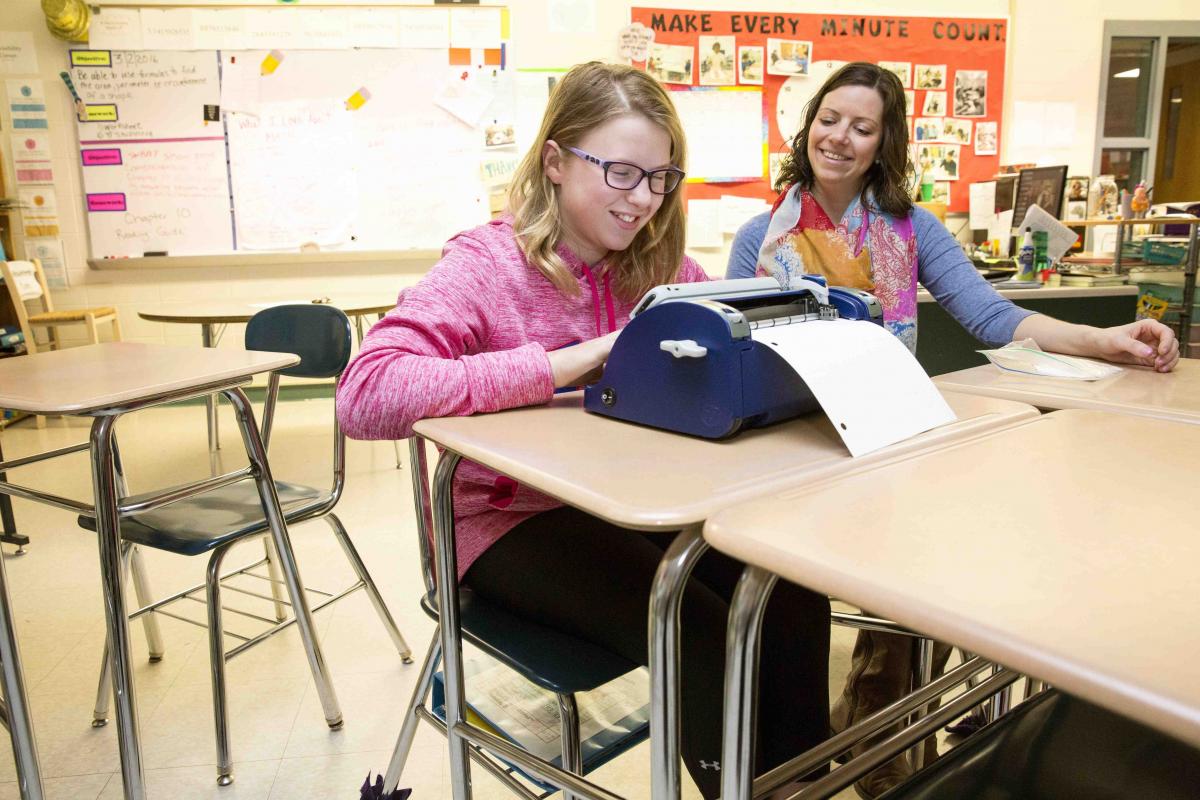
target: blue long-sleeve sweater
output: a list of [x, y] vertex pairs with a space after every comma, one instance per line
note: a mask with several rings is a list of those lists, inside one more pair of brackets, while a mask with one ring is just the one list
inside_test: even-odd
[[[999, 346], [1010, 342], [1020, 321], [1036, 312], [1020, 308], [999, 294], [978, 273], [941, 222], [929, 211], [918, 207], [913, 210], [911, 216], [918, 252], [918, 280], [948, 312], [975, 337], [990, 346]], [[770, 214], [765, 212], [750, 219], [738, 230], [732, 245], [726, 278], [755, 277], [758, 253], [767, 232]]]

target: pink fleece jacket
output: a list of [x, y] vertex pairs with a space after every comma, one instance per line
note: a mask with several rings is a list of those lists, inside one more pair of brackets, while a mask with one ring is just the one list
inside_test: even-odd
[[[372, 328], [339, 382], [336, 401], [339, 420], [348, 437], [360, 439], [398, 439], [410, 436], [413, 424], [422, 418], [479, 413], [548, 402], [555, 390], [547, 351], [600, 336], [624, 326], [635, 302], [614, 298], [607, 274], [599, 278], [574, 253], [562, 246], [557, 250], [578, 280], [580, 290], [574, 298], [563, 295], [526, 260], [515, 239], [510, 218], [505, 217], [462, 233], [447, 242], [440, 260], [422, 281], [401, 293], [396, 307]], [[557, 507], [561, 503], [465, 459], [458, 466], [453, 485], [459, 578], [463, 576], [477, 557], [513, 527], [533, 515]], [[676, 280], [683, 283], [709, 279], [696, 262], [685, 256]]]

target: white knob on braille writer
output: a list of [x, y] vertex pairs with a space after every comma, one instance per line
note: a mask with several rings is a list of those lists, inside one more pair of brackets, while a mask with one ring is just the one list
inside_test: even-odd
[[678, 358], [700, 358], [706, 356], [707, 352], [707, 348], [699, 345], [693, 340], [664, 340], [660, 342], [660, 349], [669, 353]]

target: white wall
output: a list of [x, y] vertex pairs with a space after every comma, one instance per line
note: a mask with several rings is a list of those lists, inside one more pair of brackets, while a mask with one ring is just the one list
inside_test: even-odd
[[[1106, 0], [915, 0], [902, 4], [873, 0], [800, 4], [792, 0], [694, 0], [683, 2], [595, 0], [597, 34], [551, 35], [547, 27], [547, 0], [510, 0], [514, 67], [564, 66], [590, 59], [612, 59], [616, 57], [615, 31], [627, 22], [631, 5], [673, 8], [818, 12], [835, 8], [838, 14], [855, 13], [1011, 17], [1004, 122], [1001, 145], [1001, 162], [1069, 163], [1072, 172], [1091, 172], [1104, 19], [1195, 19], [1194, 4], [1188, 0], [1143, 0], [1136, 4]], [[419, 278], [421, 270], [411, 265], [349, 263], [302, 267], [264, 267], [98, 271], [88, 269], [86, 230], [82, 207], [74, 120], [57, 74], [63, 67], [67, 45], [47, 33], [38, 0], [0, 0], [0, 30], [33, 31], [48, 101], [60, 222], [73, 288], [55, 293], [57, 303], [64, 308], [103, 304], [117, 306], [126, 339], [160, 342], [197, 343], [197, 326], [142, 322], [135, 310], [162, 302], [202, 299], [248, 299], [374, 293], [387, 297]], [[1074, 104], [1073, 136], [1069, 148], [1009, 147], [1015, 100]], [[722, 274], [726, 257], [724, 251], [694, 251], [709, 272]], [[1, 137], [7, 175], [12, 175], [8, 135]], [[195, 5], [247, 4], [247, 0], [196, 0]], [[238, 347], [242, 333], [231, 329], [225, 342]], [[6, 103], [1, 114], [4, 132], [12, 131]], [[168, 0], [143, 0], [143, 5], [155, 5]], [[370, 5], [362, 0], [343, 4]]]
[[[1011, 0], [1011, 42], [1007, 72], [1002, 163], [1069, 164], [1070, 174], [1091, 174], [1094, 160], [1103, 45], [1103, 28], [1105, 20], [1195, 20], [1200, 18], [1195, 3], [1188, 0], [1142, 0], [1136, 3], [1118, 0]], [[1074, 107], [1073, 119], [1061, 120], [1071, 131], [1071, 143], [1064, 147], [1029, 146], [1017, 147], [1009, 134], [1017, 121], [1012, 111], [1014, 102], [1018, 101], [1066, 103]]]

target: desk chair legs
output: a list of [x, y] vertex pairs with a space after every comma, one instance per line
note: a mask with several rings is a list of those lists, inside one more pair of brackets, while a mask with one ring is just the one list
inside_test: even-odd
[[21, 800], [40, 800], [44, 797], [40, 771], [38, 754], [28, 702], [22, 677], [23, 673], [16, 634], [14, 627], [6, 576], [2, 560], [0, 560], [0, 680], [3, 692], [3, 700], [0, 704], [0, 710], [3, 714], [3, 724], [9, 729]]
[[413, 664], [412, 653], [381, 596], [378, 589], [340, 520], [335, 514], [330, 513], [323, 517], [334, 533], [357, 577], [362, 584], [370, 601], [392, 640], [404, 664]]
[[[914, 670], [912, 684], [909, 690], [914, 691], [930, 683], [933, 676], [934, 640], [926, 638], [917, 638], [914, 643]], [[914, 771], [918, 771], [924, 766], [925, 758], [925, 743], [921, 742], [910, 751], [909, 755]], [[917, 724], [927, 709], [921, 706], [911, 715], [909, 724]]]
[[723, 798], [751, 798], [753, 779], [753, 745], [760, 637], [765, 607], [778, 576], [760, 568], [748, 567], [741, 574], [731, 602], [726, 648], [727, 652], [724, 705], [725, 709], [721, 777]]
[[277, 553], [302, 641], [327, 723], [331, 729], [341, 729], [343, 719], [322, 653], [319, 647], [307, 599], [305, 595], [284, 519], [282, 515], [274, 482], [249, 400], [241, 389], [233, 388], [222, 393], [234, 406], [245, 449], [255, 473], [255, 479], [272, 540]]
[[214, 552], [208, 561], [206, 587], [210, 671], [217, 758], [218, 785], [227, 786], [233, 782], [231, 748], [228, 724], [223, 621], [221, 597], [220, 568], [229, 547], [221, 547]]
[[282, 593], [283, 578], [278, 563], [278, 556], [275, 552], [274, 546], [269, 536], [263, 536], [264, 555], [267, 563], [268, 574], [270, 579], [274, 610], [276, 622], [281, 622], [286, 619], [287, 613]]
[[[560, 736], [562, 755], [561, 762], [562, 768], [579, 776], [583, 776], [583, 763], [578, 706], [574, 694], [557, 693], [560, 717]], [[564, 790], [562, 800], [578, 800], [576, 796]]]
[[385, 775], [384, 788], [385, 797], [397, 788], [412, 745], [420, 718], [418, 710], [423, 707], [432, 685], [433, 678], [441, 659], [441, 628], [439, 624], [435, 629], [410, 700], [406, 708], [400, 732]]
[[444, 669], [446, 724], [453, 800], [471, 800], [470, 767], [468, 761], [468, 742], [455, 728], [466, 721], [462, 646], [458, 634], [460, 630], [460, 611], [458, 607], [458, 580], [453, 519], [452, 480], [461, 456], [446, 450], [439, 460], [435, 472], [433, 491], [434, 505], [434, 528], [436, 547], [436, 571]]
[[[122, 542], [122, 567], [124, 576], [132, 579], [139, 608], [153, 603], [153, 596], [138, 547], [128, 542]], [[107, 724], [109, 715], [109, 700], [112, 694], [112, 688], [109, 655], [109, 644], [107, 640], [104, 647], [93, 716], [92, 727], [101, 727]], [[161, 661], [165, 652], [157, 620], [153, 614], [143, 614], [142, 620], [149, 650], [149, 659], [152, 663]]]
[[103, 416], [93, 419], [90, 437], [95, 514], [110, 656], [116, 702], [118, 748], [121, 760], [124, 795], [128, 800], [145, 800], [145, 779], [138, 735], [139, 722], [134, 697], [133, 671], [129, 659], [130, 645], [124, 596], [118, 508], [118, 491], [115, 467], [113, 428], [116, 416]]
[[680, 731], [678, 726], [680, 697], [679, 619], [684, 587], [696, 563], [709, 547], [701, 535], [701, 526], [693, 526], [680, 532], [668, 548], [657, 570], [650, 600], [649, 623], [649, 650], [651, 697], [650, 737], [651, 755], [651, 800], [677, 800], [680, 795]]

